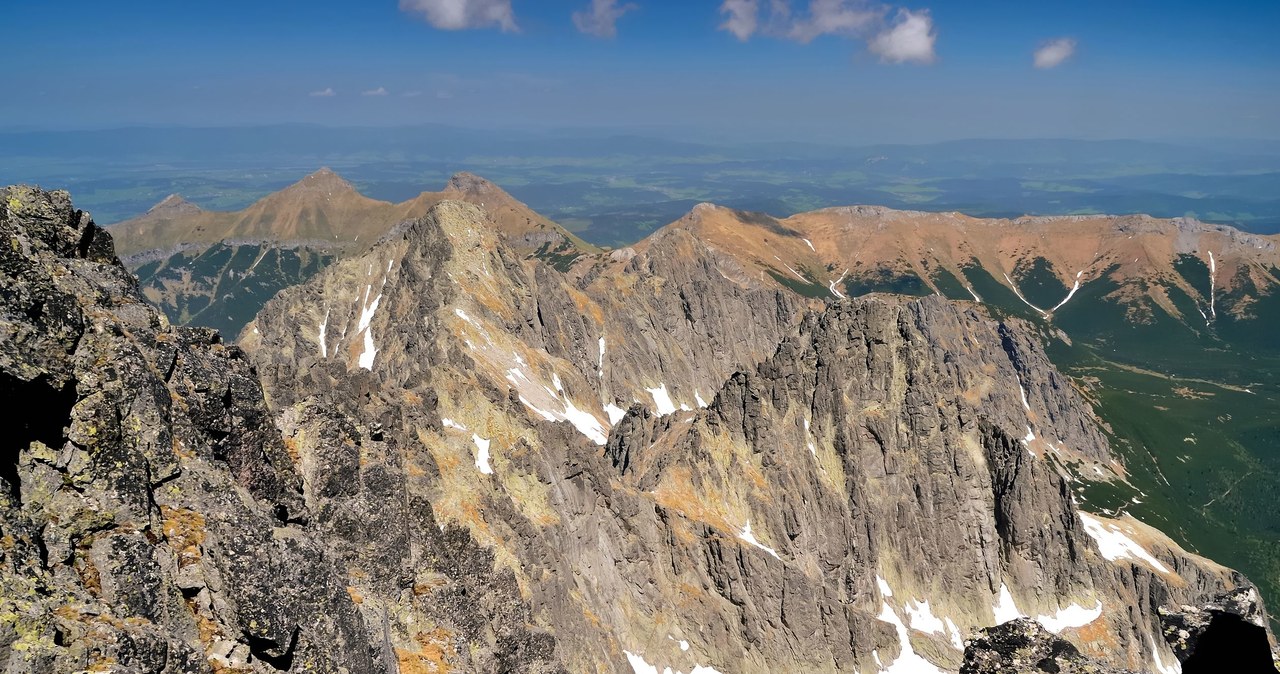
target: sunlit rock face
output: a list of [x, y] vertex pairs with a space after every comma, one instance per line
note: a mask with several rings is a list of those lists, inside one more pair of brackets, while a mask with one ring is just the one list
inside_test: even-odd
[[[1099, 663], [1138, 670], [1177, 658], [1159, 637], [1158, 607], [1182, 597], [1204, 598], [1233, 584], [1231, 572], [1191, 554], [1137, 520], [1080, 516], [1068, 482], [1081, 470], [1118, 479], [1124, 475], [1089, 409], [1019, 321], [1002, 323], [938, 297], [915, 300], [882, 296], [815, 304], [746, 269], [732, 256], [675, 225], [627, 252], [583, 258], [566, 272], [514, 252], [483, 210], [446, 201], [361, 256], [346, 260], [268, 303], [244, 337], [274, 410], [285, 419], [318, 404], [337, 406], [419, 455], [429, 478], [405, 487], [411, 499], [431, 503], [441, 520], [465, 526], [514, 570], [540, 625], [557, 635], [557, 653], [571, 670], [599, 667], [742, 671], [961, 668], [965, 639], [982, 628], [1027, 615]], [[285, 432], [306, 435], [305, 423]]]

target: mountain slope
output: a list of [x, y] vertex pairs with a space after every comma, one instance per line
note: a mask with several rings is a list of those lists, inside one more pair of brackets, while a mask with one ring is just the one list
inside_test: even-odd
[[[814, 295], [854, 295], [873, 290], [891, 290], [916, 294], [937, 292], [955, 299], [982, 301], [983, 289], [1014, 296], [1032, 316], [1049, 316], [1067, 307], [1076, 292], [1096, 281], [1115, 284], [1108, 299], [1124, 307], [1131, 321], [1142, 324], [1161, 312], [1195, 328], [1223, 319], [1248, 320], [1254, 317], [1252, 307], [1280, 287], [1280, 236], [1261, 236], [1187, 219], [1160, 220], [1142, 216], [1091, 216], [1025, 217], [1014, 220], [978, 219], [955, 213], [927, 213], [862, 206], [824, 209], [782, 219], [703, 204], [672, 226], [684, 228], [711, 244], [785, 283], [811, 287]], [[1183, 268], [1186, 264], [1204, 267], [1198, 274]]]
[[239, 212], [207, 211], [173, 194], [144, 214], [111, 227], [125, 263], [140, 277], [145, 295], [175, 322], [213, 328], [235, 336], [270, 297], [283, 288], [302, 283], [333, 260], [371, 245], [398, 223], [419, 216], [444, 199], [466, 200], [487, 209], [513, 249], [563, 267], [598, 251], [563, 228], [536, 213], [493, 184], [470, 173], [455, 174], [441, 192], [425, 192], [399, 205], [363, 197], [351, 184], [326, 167], [279, 191], [268, 195]]
[[[813, 305], [687, 228], [670, 227], [631, 249], [576, 263], [568, 273], [511, 251], [484, 210], [444, 201], [367, 252], [334, 264], [305, 285], [284, 291], [267, 304], [243, 336], [284, 434], [296, 440], [310, 480], [323, 480], [331, 447], [312, 441], [305, 411], [335, 406], [419, 453], [427, 481], [395, 486], [386, 498], [421, 500], [492, 548], [530, 598], [535, 625], [557, 635], [556, 655], [572, 671], [713, 667], [727, 672], [960, 668], [964, 636], [1020, 614], [1038, 616], [1085, 652], [1115, 665], [1162, 670], [1177, 666], [1161, 628], [1160, 606], [1202, 603], [1246, 581], [1134, 519], [1081, 514], [1072, 487], [1083, 473], [1115, 479], [1126, 474], [1086, 402], [1052, 366], [1025, 322], [998, 323], [939, 299], [872, 298]], [[380, 458], [365, 457], [360, 474], [380, 471]]]
[[[528, 628], [531, 618], [512, 574], [493, 567], [493, 557], [458, 527], [439, 528], [428, 503], [378, 500], [337, 514], [312, 507], [317, 493], [338, 497], [352, 488], [347, 474], [327, 485], [306, 480], [294, 446], [273, 429], [257, 378], [242, 352], [208, 329], [174, 328], [139, 294], [135, 281], [114, 256], [110, 236], [73, 208], [66, 193], [16, 187], [0, 189], [0, 235], [13, 244], [0, 249], [0, 403], [23, 414], [11, 424], [0, 457], [0, 658], [9, 672], [101, 671], [186, 673], [307, 671], [361, 674], [434, 671], [446, 648], [455, 667], [479, 671], [556, 672], [553, 636]], [[353, 465], [363, 453], [381, 459], [379, 472], [360, 486], [375, 490], [397, 481], [421, 479], [397, 445], [331, 408], [312, 414], [317, 439], [342, 452], [331, 465]], [[365, 603], [362, 593], [410, 597], [392, 617]], [[353, 530], [378, 534], [355, 555], [347, 547]]]
[[1019, 316], [1034, 323], [1054, 363], [1086, 394], [1106, 423], [1114, 448], [1128, 464], [1127, 480], [1076, 485], [1078, 495], [1110, 513], [1135, 512], [1202, 552], [1246, 571], [1270, 594], [1280, 591], [1280, 549], [1274, 535], [1277, 520], [1269, 496], [1280, 488], [1280, 446], [1276, 442], [1280, 405], [1280, 345], [1271, 326], [1280, 322], [1280, 240], [1186, 219], [1161, 220], [1138, 216], [1084, 216], [987, 220], [946, 213], [904, 212], [875, 207], [828, 209], [781, 219], [703, 204], [669, 227], [688, 231], [724, 256], [732, 257], [758, 280], [824, 301], [878, 291], [916, 295], [939, 294], [962, 302], [978, 302], [993, 316]]

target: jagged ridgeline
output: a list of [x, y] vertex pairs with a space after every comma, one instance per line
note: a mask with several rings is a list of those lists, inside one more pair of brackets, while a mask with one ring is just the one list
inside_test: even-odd
[[558, 264], [530, 256], [500, 220], [480, 206], [448, 199], [267, 302], [236, 348], [208, 329], [172, 327], [115, 257], [110, 238], [59, 193], [20, 187], [0, 190], [4, 317], [0, 366], [6, 410], [40, 406], [17, 420], [0, 463], [0, 649], [13, 671], [257, 672], [616, 671], [746, 672], [881, 671], [1219, 671], [1227, 656], [1269, 667], [1274, 643], [1259, 594], [1242, 575], [1189, 551], [1132, 516], [1108, 517], [1075, 494], [1086, 476], [1118, 483], [1129, 471], [1082, 393], [1050, 363], [1033, 323], [935, 297], [874, 296], [820, 303], [779, 284], [752, 259], [683, 225], [666, 228], [635, 247]]
[[441, 192], [427, 192], [397, 205], [364, 197], [351, 184], [329, 169], [322, 169], [278, 192], [272, 193], [240, 211], [207, 211], [177, 195], [168, 196], [145, 214], [110, 227], [123, 262], [139, 277], [143, 293], [177, 324], [210, 327], [233, 339], [278, 290], [302, 283], [335, 260], [367, 248], [400, 222], [424, 214], [431, 206], [446, 198], [468, 201], [484, 206], [512, 237], [513, 247], [562, 266], [596, 249], [481, 178], [464, 172], [453, 176]]

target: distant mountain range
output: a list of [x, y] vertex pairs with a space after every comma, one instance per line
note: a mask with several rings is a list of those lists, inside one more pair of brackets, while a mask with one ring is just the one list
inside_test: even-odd
[[715, 135], [657, 137], [619, 130], [520, 131], [442, 127], [354, 128], [287, 126], [225, 128], [141, 128], [80, 131], [0, 131], [0, 181], [66, 185], [105, 224], [132, 218], [175, 191], [206, 209], [241, 210], [318, 166], [333, 166], [371, 198], [397, 204], [417, 197], [427, 185], [442, 184], [459, 169], [478, 173], [502, 185], [517, 198], [596, 245], [625, 246], [635, 242], [703, 202], [784, 216], [836, 205], [875, 204], [904, 209], [961, 212], [978, 217], [1085, 214], [1149, 214], [1159, 217], [1190, 217], [1261, 233], [1280, 233], [1280, 145], [1274, 142], [1208, 141], [1175, 143], [1128, 140], [980, 139], [921, 144], [858, 144], [852, 139], [834, 138], [822, 143], [707, 140]]

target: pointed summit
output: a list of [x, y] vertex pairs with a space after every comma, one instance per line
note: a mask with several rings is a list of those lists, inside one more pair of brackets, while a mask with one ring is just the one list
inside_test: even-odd
[[454, 174], [450, 179], [446, 187], [446, 191], [456, 191], [468, 194], [481, 195], [493, 193], [505, 193], [501, 188], [484, 178], [475, 174], [466, 171]]
[[159, 217], [173, 217], [183, 215], [191, 215], [204, 211], [199, 206], [187, 200], [180, 195], [175, 193], [167, 196], [148, 210], [147, 215]]
[[309, 192], [320, 193], [330, 196], [336, 194], [359, 194], [355, 187], [340, 175], [328, 167], [323, 167], [275, 194], [288, 194], [302, 192]]

